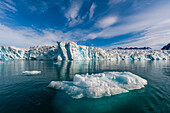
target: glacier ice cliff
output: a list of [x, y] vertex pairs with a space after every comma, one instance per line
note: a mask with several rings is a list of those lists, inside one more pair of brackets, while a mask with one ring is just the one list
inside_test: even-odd
[[100, 48], [78, 45], [74, 42], [58, 42], [58, 44], [53, 46], [39, 46], [27, 48], [26, 49], [4, 46], [0, 46], [0, 60], [13, 60], [17, 59], [36, 60], [166, 60], [170, 59], [170, 51], [166, 50], [151, 50], [153, 49], [147, 50], [120, 50], [116, 49], [112, 50], [105, 50]]
[[144, 87], [144, 85], [147, 85], [147, 81], [144, 79], [136, 75], [129, 72], [105, 72], [103, 73], [88, 75], [89, 74], [83, 75], [76, 74], [73, 79], [73, 82], [67, 81], [52, 81], [48, 86], [48, 87], [60, 90], [62, 90], [66, 91], [67, 94], [71, 95], [72, 98], [74, 98], [78, 99], [83, 97], [92, 98], [100, 98], [106, 96], [116, 95], [117, 94], [129, 92], [129, 90], [140, 89]]

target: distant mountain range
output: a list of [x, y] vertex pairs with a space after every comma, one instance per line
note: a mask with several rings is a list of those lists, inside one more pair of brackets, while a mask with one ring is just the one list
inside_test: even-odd
[[160, 50], [170, 50], [170, 43], [166, 45]]
[[131, 47], [127, 48], [117, 47], [118, 48], [113, 48], [113, 49], [126, 50], [140, 50], [153, 49], [149, 47], [140, 47], [142, 48], [135, 47]]

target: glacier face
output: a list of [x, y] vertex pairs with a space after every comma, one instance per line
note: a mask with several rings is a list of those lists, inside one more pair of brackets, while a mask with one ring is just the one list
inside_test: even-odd
[[94, 47], [90, 47], [78, 45], [74, 42], [67, 42], [69, 43], [63, 42], [58, 42], [58, 44], [53, 46], [42, 46], [32, 47], [25, 49], [16, 48], [14, 47], [0, 46], [0, 60], [12, 60], [18, 59], [45, 60], [166, 60], [170, 59], [170, 51], [166, 50], [116, 50], [118, 49], [110, 50], [106, 50], [99, 48]]
[[73, 82], [67, 81], [52, 81], [48, 86], [48, 87], [60, 90], [62, 90], [66, 91], [67, 94], [71, 95], [72, 98], [74, 98], [78, 99], [83, 97], [92, 98], [100, 98], [106, 96], [116, 95], [117, 94], [129, 92], [129, 90], [140, 89], [144, 87], [144, 85], [147, 85], [147, 81], [144, 79], [136, 75], [129, 72], [106, 72], [102, 73], [89, 75], [88, 74], [84, 75], [80, 75], [76, 74], [73, 79]]
[[4, 46], [0, 46], [0, 60], [4, 60], [17, 59], [25, 59], [26, 58], [25, 54], [25, 50], [19, 49], [20, 48], [10, 47]]

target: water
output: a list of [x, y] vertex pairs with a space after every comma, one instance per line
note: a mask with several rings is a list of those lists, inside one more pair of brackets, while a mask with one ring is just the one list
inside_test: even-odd
[[[57, 64], [53, 61], [19, 61], [8, 61], [0, 64], [0, 113], [61, 113], [59, 112], [68, 113], [118, 113], [141, 113], [145, 112], [148, 113], [152, 112], [159, 113], [166, 113], [170, 112], [170, 61], [146, 61], [142, 62], [138, 61], [133, 62], [123, 61], [119, 62], [109, 61], [95, 61], [97, 62], [89, 61], [83, 61], [79, 62], [77, 61], [57, 62]], [[147, 80], [148, 84], [145, 88], [138, 90], [131, 91], [128, 93], [116, 95], [109, 97], [105, 97], [98, 99], [92, 99], [84, 98], [76, 100], [77, 99], [73, 99], [63, 91], [59, 91], [47, 88], [47, 85], [53, 80], [64, 80], [71, 81], [74, 75], [78, 73], [78, 74], [93, 73], [105, 72], [106, 71], [126, 71], [131, 72]], [[22, 75], [22, 72], [27, 70], [38, 70], [43, 72], [39, 75], [28, 76]]]

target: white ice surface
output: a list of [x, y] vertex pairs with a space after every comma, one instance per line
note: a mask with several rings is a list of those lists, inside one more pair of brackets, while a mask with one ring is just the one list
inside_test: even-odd
[[22, 74], [27, 75], [34, 75], [41, 74], [41, 71], [23, 71]]
[[4, 46], [0, 46], [0, 60], [9, 60], [24, 59], [43, 60], [55, 60], [59, 61], [64, 60], [114, 60], [112, 61], [117, 60], [117, 61], [124, 60], [141, 60], [139, 61], [146, 60], [169, 60], [170, 58], [170, 50], [151, 50], [153, 49], [145, 50], [117, 50], [119, 49], [111, 50], [107, 50], [99, 48], [77, 45], [77, 43], [73, 42], [58, 42], [58, 44], [54, 46], [39, 46], [31, 47], [27, 49], [23, 49], [19, 48]]
[[144, 79], [136, 75], [129, 72], [106, 72], [102, 73], [89, 75], [88, 74], [84, 75], [80, 75], [76, 74], [74, 77], [72, 82], [66, 81], [52, 81], [48, 86], [48, 87], [60, 90], [62, 90], [66, 91], [67, 94], [71, 95], [72, 98], [80, 98], [84, 97], [91, 98], [100, 98], [105, 96], [109, 96], [117, 94], [124, 93], [128, 92], [130, 90], [139, 89], [144, 87], [144, 85], [147, 85], [147, 81]]
[[58, 62], [54, 62], [56, 63], [52, 63], [54, 64], [58, 64]]

